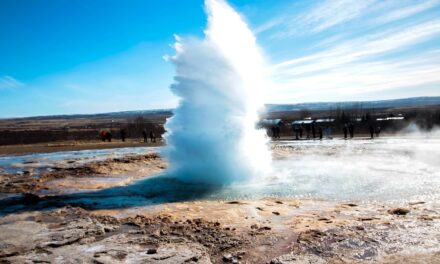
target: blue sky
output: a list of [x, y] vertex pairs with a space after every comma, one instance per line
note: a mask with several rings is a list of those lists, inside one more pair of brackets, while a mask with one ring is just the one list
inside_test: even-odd
[[[175, 53], [170, 46], [174, 42], [173, 33], [202, 37], [206, 19], [203, 8], [203, 0], [132, 0], [128, 1], [104, 0], [54, 0], [0, 0], [0, 117], [104, 112], [175, 107], [177, 100], [168, 89], [173, 80], [173, 66], [163, 59], [163, 55]], [[267, 103], [289, 103], [319, 101], [366, 100], [386, 99], [419, 96], [440, 96], [440, 0], [413, 1], [405, 0], [330, 0], [324, 1], [298, 0], [294, 1], [244, 0], [230, 0], [230, 4], [245, 17], [263, 50], [271, 72], [272, 84], [267, 90]]]

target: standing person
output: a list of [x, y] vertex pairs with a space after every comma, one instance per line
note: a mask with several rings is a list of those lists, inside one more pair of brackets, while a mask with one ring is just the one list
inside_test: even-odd
[[293, 127], [293, 128], [295, 135], [295, 139], [298, 140], [299, 139], [298, 135], [299, 137], [299, 128], [297, 124], [296, 123]]
[[376, 129], [375, 134], [376, 132], [376, 137], [379, 137], [381, 131], [381, 127], [379, 125]]
[[350, 138], [353, 138], [354, 136], [354, 125], [351, 123], [350, 123], [348, 128], [349, 130]]
[[156, 140], [155, 135], [153, 131], [150, 131], [150, 141], [156, 143]]
[[106, 135], [108, 142], [111, 142], [112, 138], [112, 134], [111, 131], [108, 131], [106, 134]]
[[318, 129], [319, 133], [319, 139], [322, 140], [323, 136], [323, 130], [321, 126], [320, 125]]
[[276, 139], [276, 130], [275, 126], [272, 126], [271, 129], [272, 135], [272, 139]]
[[328, 132], [328, 138], [331, 139], [332, 139], [332, 129], [329, 125], [327, 128]]
[[147, 133], [145, 129], [142, 131], [143, 141], [145, 143], [149, 142], [147, 140]]
[[103, 143], [104, 141], [105, 143], [106, 137], [106, 131], [102, 130], [100, 133], [100, 137]]
[[344, 124], [343, 130], [344, 138], [345, 139], [347, 139], [347, 124]]
[[125, 135], [125, 131], [126, 130], [122, 129], [120, 130], [120, 134], [122, 142], [125, 142], [126, 134]]
[[311, 139], [310, 138], [311, 127], [310, 124], [307, 124], [306, 127], [306, 131], [307, 139]]
[[299, 133], [300, 139], [302, 139], [303, 133], [303, 128], [302, 123], [299, 128]]
[[315, 125], [316, 124], [312, 123], [312, 136], [314, 140], [316, 137], [316, 130]]
[[280, 128], [281, 127], [277, 126], [275, 127], [276, 137], [276, 138], [280, 139]]
[[369, 128], [371, 139], [375, 138], [374, 137], [374, 128], [371, 124], [369, 127]]

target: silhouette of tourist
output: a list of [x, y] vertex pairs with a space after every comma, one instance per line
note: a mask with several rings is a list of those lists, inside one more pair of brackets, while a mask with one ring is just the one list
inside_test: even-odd
[[152, 132], [154, 131], [150, 131], [150, 141], [156, 143], [156, 138], [154, 133]]
[[332, 130], [330, 126], [326, 126], [325, 132], [327, 140], [328, 139], [332, 139]]
[[381, 131], [381, 127], [379, 126], [378, 126], [375, 131], [376, 137], [379, 137]]
[[120, 130], [120, 134], [122, 142], [125, 142], [126, 134], [125, 135], [125, 131], [126, 130], [122, 129]]
[[371, 139], [375, 138], [374, 137], [374, 128], [371, 124], [369, 127], [369, 128]]
[[300, 140], [302, 138], [303, 134], [303, 128], [302, 123], [299, 128], [299, 132]]
[[111, 143], [112, 138], [112, 134], [111, 131], [107, 131], [106, 136], [106, 137], [109, 143], [110, 141]]
[[299, 127], [296, 123], [293, 127], [293, 128], [295, 135], [295, 139], [298, 140], [299, 138]]
[[145, 143], [149, 142], [147, 140], [147, 133], [144, 129], [142, 132], [143, 140], [143, 142]]
[[275, 139], [276, 139], [276, 130], [275, 126], [272, 126], [271, 128], [272, 134], [272, 138]]
[[343, 130], [344, 138], [345, 139], [347, 139], [347, 131], [348, 133], [347, 129], [348, 131], [347, 124], [344, 124]]
[[307, 139], [310, 139], [310, 136], [311, 128], [310, 124], [307, 124], [306, 127]]
[[106, 138], [106, 134], [107, 132], [103, 130], [100, 132], [100, 137], [103, 142], [105, 142]]
[[350, 136], [350, 138], [353, 138], [354, 136], [354, 126], [351, 122], [348, 127], [349, 132]]
[[316, 130], [314, 122], [311, 127], [312, 131], [312, 136], [314, 140], [316, 137]]
[[318, 129], [319, 133], [319, 139], [322, 140], [323, 136], [323, 130], [321, 126], [320, 125]]
[[276, 137], [276, 138], [280, 139], [280, 128], [281, 127], [277, 126], [275, 127]]

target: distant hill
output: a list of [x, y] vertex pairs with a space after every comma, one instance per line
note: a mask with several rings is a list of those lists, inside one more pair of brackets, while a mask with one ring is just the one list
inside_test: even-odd
[[[313, 111], [322, 111], [339, 108], [345, 109], [361, 107], [365, 109], [378, 109], [391, 108], [414, 107], [418, 107], [440, 105], [440, 96], [438, 97], [419, 97], [399, 99], [390, 100], [370, 101], [331, 102], [319, 102], [309, 103], [287, 104], [267, 104], [266, 108], [268, 112], [275, 112], [298, 111], [305, 109]], [[131, 118], [139, 116], [162, 117], [168, 117], [172, 115], [173, 109], [160, 109], [156, 110], [145, 110], [127, 111], [92, 114], [63, 115], [41, 116], [18, 118], [6, 118], [2, 120], [45, 120], [88, 119], [120, 119]]]
[[168, 116], [172, 115], [172, 109], [159, 109], [157, 110], [136, 110], [132, 111], [110, 112], [106, 113], [88, 114], [83, 114], [61, 115], [35, 116], [31, 117], [13, 118], [9, 118], [11, 119], [37, 120], [44, 120], [51, 119], [49, 120], [66, 119], [98, 119], [125, 118], [129, 118], [139, 116], [162, 116], [160, 115]]
[[440, 96], [438, 97], [418, 97], [399, 99], [388, 100], [368, 101], [360, 101], [338, 102], [319, 102], [309, 103], [287, 104], [268, 104], [266, 105], [268, 112], [298, 111], [305, 109], [317, 111], [339, 108], [345, 109], [361, 107], [365, 109], [377, 109], [390, 108], [413, 107], [420, 107], [427, 106], [440, 105]]

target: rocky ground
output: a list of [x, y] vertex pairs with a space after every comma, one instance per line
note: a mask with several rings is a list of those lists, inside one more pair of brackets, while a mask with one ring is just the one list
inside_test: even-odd
[[[28, 193], [18, 200], [24, 206], [10, 211], [4, 210], [0, 219], [0, 263], [256, 263], [286, 264], [301, 263], [440, 263], [440, 203], [431, 200], [406, 202], [351, 201], [304, 199], [268, 199], [216, 201], [211, 200], [162, 203], [133, 207], [105, 209], [89, 206], [78, 207], [50, 199], [71, 189], [76, 191], [101, 189], [124, 185], [141, 178], [163, 171], [168, 164], [156, 153], [142, 153], [85, 162], [80, 159], [69, 159], [58, 162], [43, 170], [33, 168], [32, 163], [24, 165], [20, 173], [0, 172], [0, 192], [9, 194]], [[273, 149], [274, 157], [279, 160], [291, 154], [309, 150], [278, 146]], [[331, 154], [336, 151], [330, 146], [323, 149]], [[6, 204], [0, 202], [0, 207]]]
[[166, 163], [157, 153], [149, 153], [147, 154], [131, 155], [115, 158], [109, 157], [103, 160], [94, 161], [85, 163], [80, 159], [71, 159], [65, 160], [55, 163], [51, 166], [42, 169], [31, 165], [39, 163], [36, 161], [31, 161], [26, 164], [22, 165], [24, 169], [14, 173], [0, 172], [0, 193], [39, 193], [42, 191], [55, 191], [65, 189], [101, 189], [116, 186], [125, 185], [134, 180], [158, 173], [166, 168]]
[[68, 206], [51, 210], [10, 214], [0, 219], [0, 259], [3, 263], [280, 263], [440, 263], [440, 215], [438, 205], [420, 202], [408, 204], [347, 204], [327, 201], [309, 200], [278, 200], [264, 199], [256, 201], [209, 201], [172, 203], [138, 208], [111, 210], [87, 210]]

